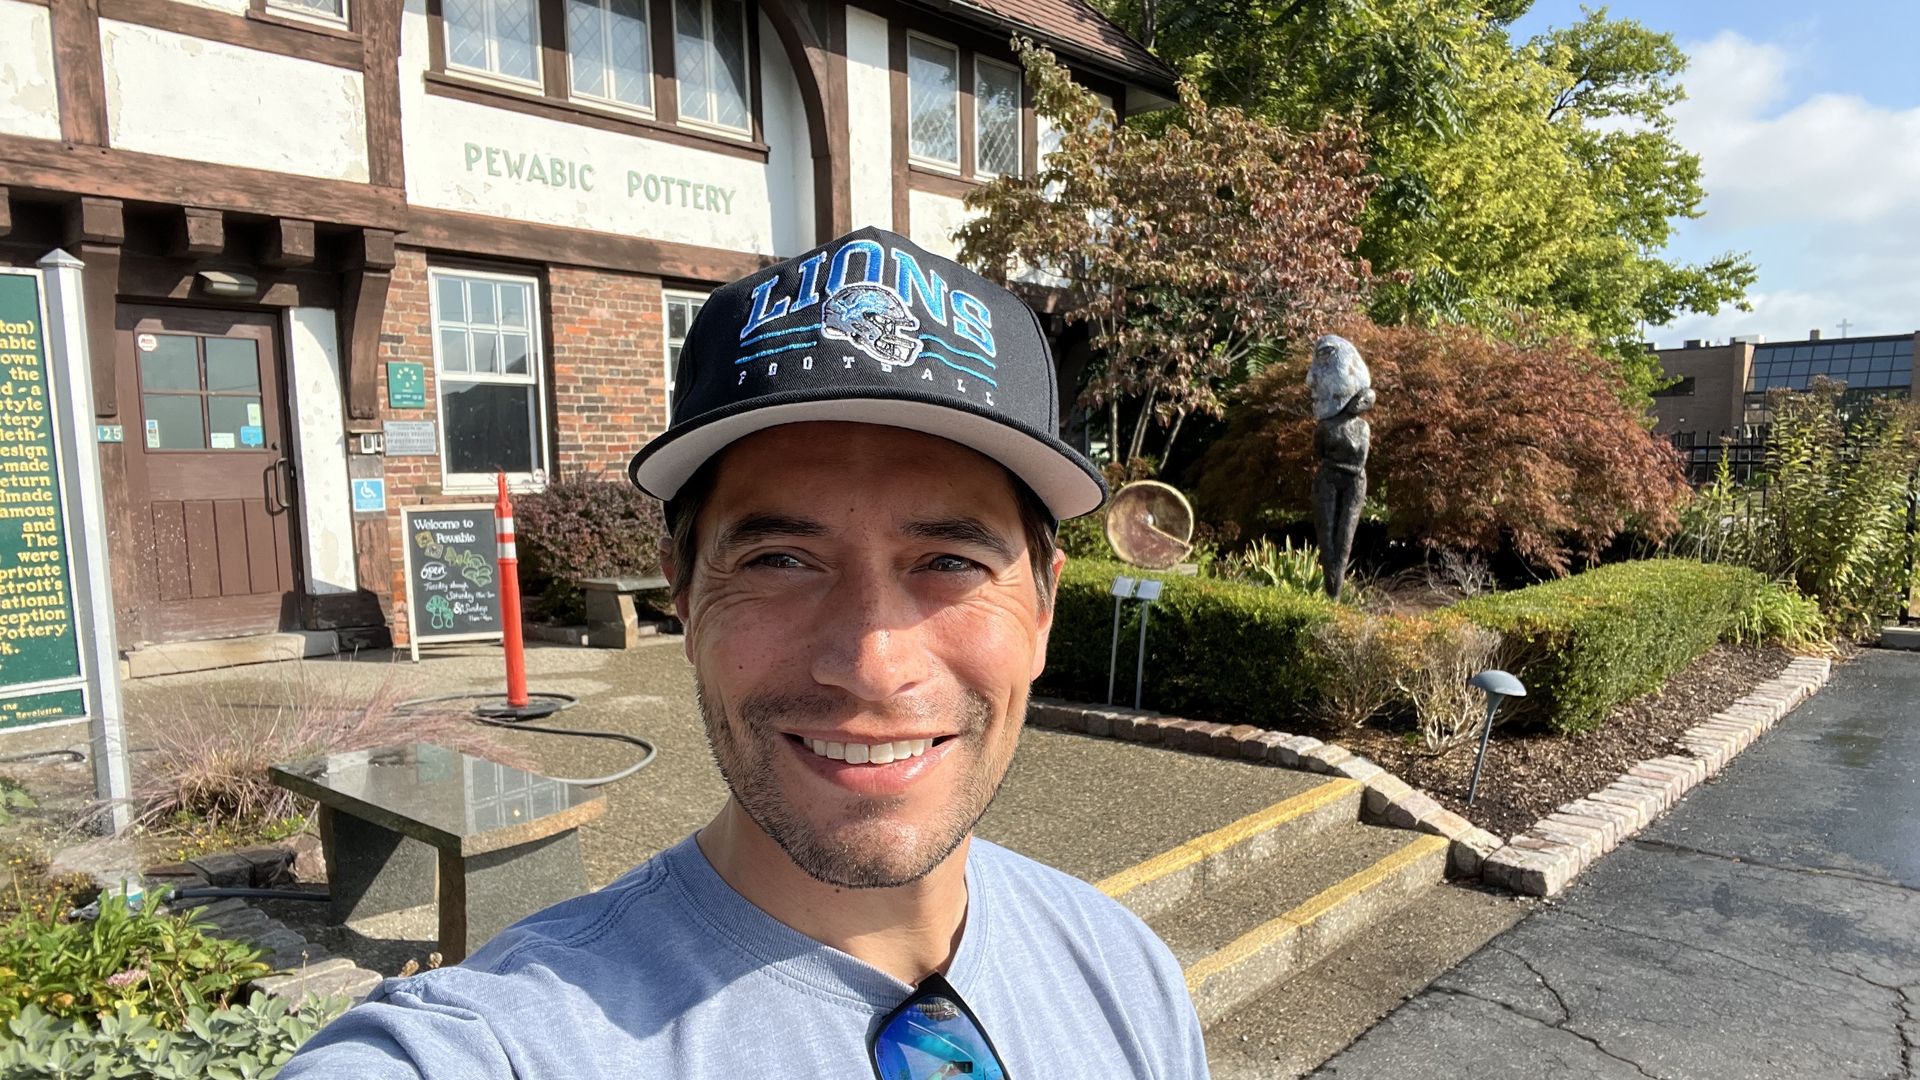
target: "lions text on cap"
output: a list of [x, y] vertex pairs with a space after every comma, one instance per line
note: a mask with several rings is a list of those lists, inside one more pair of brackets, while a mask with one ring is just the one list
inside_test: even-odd
[[815, 254], [784, 275], [776, 273], [752, 288], [752, 312], [739, 333], [742, 352], [734, 363], [744, 364], [818, 346], [820, 339], [846, 342], [890, 373], [923, 361], [920, 379], [935, 378], [928, 365], [939, 365], [996, 389], [996, 349], [990, 309], [981, 299], [962, 289], [951, 289], [938, 272], [925, 272], [913, 254], [863, 237]]

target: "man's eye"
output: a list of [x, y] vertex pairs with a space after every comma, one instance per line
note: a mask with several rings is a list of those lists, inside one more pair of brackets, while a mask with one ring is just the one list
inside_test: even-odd
[[929, 569], [944, 573], [965, 572], [981, 568], [979, 563], [961, 557], [949, 555], [940, 555], [931, 559], [928, 564]]
[[757, 556], [747, 564], [753, 567], [765, 567], [779, 569], [791, 569], [800, 568], [804, 565], [795, 557], [786, 553], [775, 552]]

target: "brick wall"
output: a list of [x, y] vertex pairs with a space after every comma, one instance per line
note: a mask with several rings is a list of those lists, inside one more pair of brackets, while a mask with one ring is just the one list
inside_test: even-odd
[[[547, 392], [553, 428], [547, 434], [552, 475], [586, 473], [624, 481], [626, 462], [647, 438], [664, 429], [667, 412], [661, 287], [659, 278], [552, 266], [540, 288], [542, 317], [547, 327]], [[381, 419], [440, 421], [433, 356], [428, 257], [424, 252], [399, 249], [380, 338], [379, 399]], [[401, 506], [493, 502], [492, 493], [444, 492], [438, 457], [385, 457], [388, 511], [384, 568], [363, 583], [381, 594], [397, 646], [408, 643]], [[426, 371], [426, 409], [394, 410], [386, 397], [385, 362], [406, 361], [421, 363]]]

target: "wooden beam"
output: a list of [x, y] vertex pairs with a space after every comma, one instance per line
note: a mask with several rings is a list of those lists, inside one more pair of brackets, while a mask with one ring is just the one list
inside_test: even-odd
[[259, 257], [265, 265], [277, 268], [286, 268], [310, 265], [316, 257], [316, 236], [315, 223], [309, 220], [282, 218], [269, 224], [266, 239]]
[[120, 200], [87, 196], [68, 206], [64, 245], [83, 262], [82, 293], [96, 416], [110, 418], [119, 415], [116, 364], [116, 325], [122, 246], [125, 240], [124, 208]]
[[175, 235], [171, 253], [177, 257], [202, 257], [218, 255], [225, 250], [225, 224], [223, 211], [194, 207], [183, 207], [178, 230]]
[[374, 2], [361, 5], [357, 11], [362, 48], [363, 90], [370, 183], [378, 186], [404, 190], [404, 155], [402, 146], [399, 58], [401, 43], [401, 3]]
[[7, 183], [17, 188], [35, 188], [120, 200], [199, 206], [252, 215], [298, 218], [363, 227], [394, 229], [405, 224], [405, 192], [356, 182], [297, 177], [270, 171], [209, 164], [124, 150], [75, 145], [11, 135], [0, 135], [0, 162], [5, 162]]
[[12, 222], [10, 197], [8, 189], [4, 186], [0, 186], [0, 238], [8, 235], [11, 231]]
[[346, 346], [343, 358], [349, 421], [368, 421], [378, 418], [377, 372], [379, 364], [379, 342], [395, 258], [393, 231], [363, 229], [350, 238], [342, 278], [343, 303], [341, 309], [342, 339]]
[[778, 260], [770, 256], [449, 211], [414, 207], [410, 212], [406, 234], [407, 246], [494, 258], [642, 273], [691, 282], [722, 284], [746, 276]]
[[105, 86], [97, 8], [91, 0], [51, 0], [50, 18], [54, 52], [56, 93], [63, 141], [104, 147], [108, 131]]

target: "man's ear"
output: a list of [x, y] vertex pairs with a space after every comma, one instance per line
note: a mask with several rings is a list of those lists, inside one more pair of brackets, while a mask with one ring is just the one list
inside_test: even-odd
[[1045, 667], [1049, 638], [1058, 599], [1058, 585], [1067, 557], [1064, 550], [1056, 548], [1051, 557], [1051, 584], [1048, 588], [1047, 602], [1040, 608], [1038, 622], [1034, 656], [1029, 681], [1037, 679]]
[[657, 556], [662, 576], [667, 579], [675, 613], [684, 626], [688, 615], [688, 589], [682, 587], [680, 576], [682, 568], [678, 567], [675, 560], [673, 546], [669, 537], [663, 537], [657, 547]]

